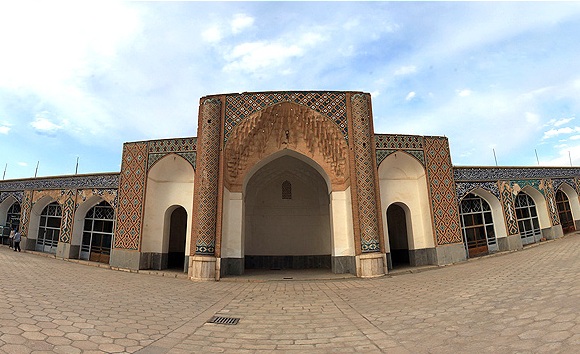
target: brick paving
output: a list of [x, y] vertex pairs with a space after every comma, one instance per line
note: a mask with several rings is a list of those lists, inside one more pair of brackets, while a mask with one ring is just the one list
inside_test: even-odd
[[[522, 251], [475, 259], [465, 263], [412, 273], [405, 273], [373, 279], [355, 279], [193, 282], [184, 279], [118, 271], [60, 260], [26, 252], [16, 253], [4, 246], [0, 246], [0, 353], [105, 353], [123, 352], [140, 353], [281, 352], [456, 353], [486, 352], [499, 353], [580, 353], [580, 234], [575, 233], [560, 239], [528, 247]], [[205, 323], [216, 314], [220, 316], [241, 318], [237, 326]]]

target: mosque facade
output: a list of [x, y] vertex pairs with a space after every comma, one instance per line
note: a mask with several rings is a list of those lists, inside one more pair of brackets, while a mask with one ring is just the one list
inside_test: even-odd
[[312, 91], [217, 94], [200, 99], [197, 137], [128, 142], [123, 145], [121, 172], [0, 181], [0, 224], [4, 225], [1, 238], [6, 245], [10, 227], [22, 230], [22, 249], [53, 254], [59, 258], [85, 259], [123, 269], [177, 269], [187, 273], [192, 280], [213, 280], [242, 274], [249, 269], [323, 269], [335, 273], [350, 273], [360, 277], [382, 276], [396, 267], [451, 264], [489, 253], [522, 249], [525, 245], [559, 237], [580, 227], [580, 167], [453, 167], [447, 137], [374, 133], [371, 95], [363, 92]]

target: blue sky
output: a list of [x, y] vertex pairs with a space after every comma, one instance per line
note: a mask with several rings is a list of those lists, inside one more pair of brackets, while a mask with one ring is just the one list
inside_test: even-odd
[[251, 2], [193, 2], [25, 1], [1, 2], [0, 8], [0, 174], [7, 164], [5, 179], [33, 177], [39, 160], [38, 176], [73, 174], [79, 157], [78, 173], [119, 172], [123, 142], [165, 138], [196, 136], [198, 104], [202, 96], [221, 93], [282, 90], [358, 90], [372, 93], [375, 132], [448, 136], [454, 165], [494, 165], [493, 148], [500, 166], [537, 166], [536, 151], [541, 165], [560, 166], [580, 165], [580, 3], [505, 2]]

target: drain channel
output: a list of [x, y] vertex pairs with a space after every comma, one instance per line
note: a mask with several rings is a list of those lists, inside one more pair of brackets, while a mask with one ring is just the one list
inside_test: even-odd
[[240, 318], [233, 318], [217, 316], [213, 316], [210, 320], [207, 321], [207, 323], [211, 323], [229, 325], [235, 325], [239, 323]]

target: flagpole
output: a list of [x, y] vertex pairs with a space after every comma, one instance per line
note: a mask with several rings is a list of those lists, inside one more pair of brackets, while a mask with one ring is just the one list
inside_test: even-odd
[[37, 162], [34, 178], [38, 177], [37, 176], [37, 174], [39, 165], [39, 161], [37, 161]]

